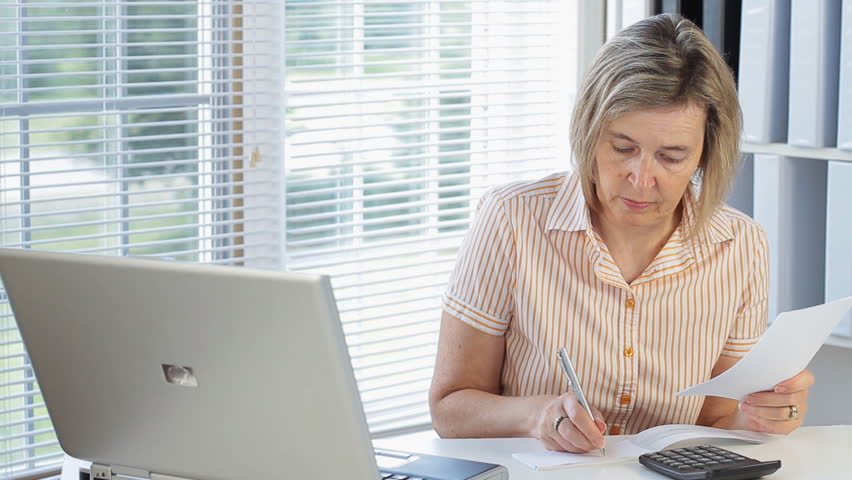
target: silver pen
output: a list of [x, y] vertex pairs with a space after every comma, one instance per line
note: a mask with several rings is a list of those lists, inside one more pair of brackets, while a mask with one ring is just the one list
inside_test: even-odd
[[[569, 381], [569, 386], [574, 393], [580, 403], [594, 421], [594, 417], [583, 391], [572, 362], [571, 361], [567, 351], [564, 347], [560, 347], [557, 351], [556, 357], [557, 355], [561, 366]], [[605, 456], [605, 448], [600, 449], [601, 454]]]

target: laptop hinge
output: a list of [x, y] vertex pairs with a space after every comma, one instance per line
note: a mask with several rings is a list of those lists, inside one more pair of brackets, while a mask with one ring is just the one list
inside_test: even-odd
[[150, 480], [192, 480], [182, 477], [178, 477], [169, 475], [153, 473], [153, 471], [150, 476]]
[[[140, 470], [119, 468], [120, 471], [115, 471], [111, 466], [93, 463], [89, 468], [88, 475], [84, 475], [86, 479], [97, 480], [119, 480], [129, 478], [135, 478], [139, 479], [148, 478], [151, 480], [194, 480], [183, 477], [179, 477], [165, 474], [160, 474], [152, 472], [149, 474]], [[81, 471], [81, 478], [83, 478], [84, 471]]]
[[110, 466], [101, 464], [92, 463], [90, 467], [90, 478], [93, 480], [112, 480], [112, 470]]

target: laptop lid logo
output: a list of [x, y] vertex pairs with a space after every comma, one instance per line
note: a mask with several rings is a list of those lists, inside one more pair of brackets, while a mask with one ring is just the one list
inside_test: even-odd
[[167, 364], [161, 364], [164, 375], [167, 382], [178, 386], [189, 387], [198, 387], [198, 382], [191, 367], [182, 366]]

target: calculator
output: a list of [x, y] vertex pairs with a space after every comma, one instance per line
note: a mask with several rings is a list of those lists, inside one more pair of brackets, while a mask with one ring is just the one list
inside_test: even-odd
[[765, 461], [760, 461], [740, 455], [734, 452], [710, 445], [700, 445], [650, 453], [639, 456], [639, 462], [643, 465], [666, 476], [679, 480], [709, 479], [740, 480], [756, 478], [771, 474], [780, 468], [781, 460]]

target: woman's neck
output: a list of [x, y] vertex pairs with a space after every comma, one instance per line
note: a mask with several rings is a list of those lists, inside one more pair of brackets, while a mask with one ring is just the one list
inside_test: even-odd
[[654, 259], [680, 224], [682, 206], [679, 206], [670, 218], [653, 225], [641, 226], [621, 225], [606, 216], [605, 212], [591, 211], [591, 218], [592, 224], [605, 244], [625, 280], [629, 284], [644, 272], [647, 267]]

